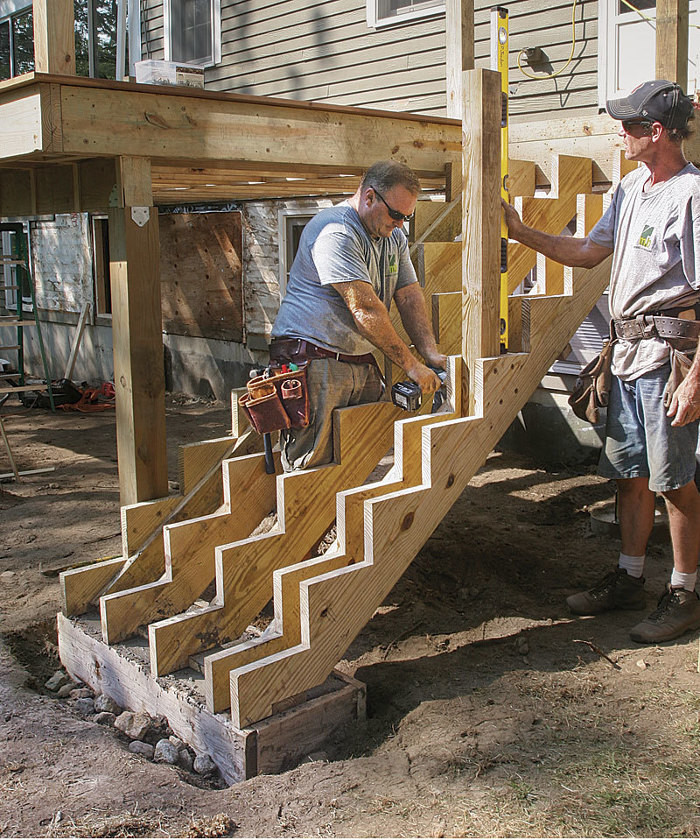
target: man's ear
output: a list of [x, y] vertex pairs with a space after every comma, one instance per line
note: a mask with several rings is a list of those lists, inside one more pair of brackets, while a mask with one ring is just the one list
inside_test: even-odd
[[658, 122], [654, 122], [652, 125], [652, 130], [651, 135], [652, 141], [658, 141], [661, 137], [664, 130], [664, 126]]

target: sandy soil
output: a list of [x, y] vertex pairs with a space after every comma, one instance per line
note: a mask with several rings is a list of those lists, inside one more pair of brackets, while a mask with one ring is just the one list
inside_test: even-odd
[[[547, 472], [522, 456], [494, 452], [342, 661], [341, 667], [368, 685], [368, 723], [327, 747], [327, 759], [309, 762], [278, 776], [264, 776], [223, 790], [205, 785], [189, 773], [132, 755], [114, 731], [79, 717], [73, 704], [45, 691], [42, 684], [56, 667], [54, 617], [60, 603], [58, 572], [65, 567], [120, 553], [114, 417], [108, 413], [89, 415], [24, 411], [7, 418], [6, 425], [20, 470], [54, 466], [55, 471], [0, 485], [0, 792], [1, 836], [696, 836], [700, 833], [697, 763], [699, 689], [697, 633], [664, 647], [639, 647], [626, 634], [645, 612], [576, 619], [568, 614], [563, 599], [609, 569], [619, 548], [614, 537], [591, 533], [589, 507], [612, 497], [612, 484], [595, 476], [593, 467]], [[230, 424], [225, 406], [169, 399], [167, 418], [172, 477], [175, 481], [176, 444], [221, 436]], [[671, 551], [664, 539], [651, 547], [647, 569], [648, 611], [668, 577]], [[9, 470], [4, 450], [0, 448], [0, 473]]]

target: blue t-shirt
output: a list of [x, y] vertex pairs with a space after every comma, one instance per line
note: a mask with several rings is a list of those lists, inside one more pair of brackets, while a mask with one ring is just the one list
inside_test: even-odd
[[394, 229], [390, 237], [370, 237], [363, 225], [357, 212], [346, 201], [339, 205], [321, 210], [304, 228], [296, 257], [290, 271], [289, 283], [272, 330], [272, 337], [302, 338], [327, 349], [351, 355], [360, 355], [375, 350], [374, 346], [359, 334], [352, 315], [345, 302], [331, 284], [360, 280], [369, 283], [388, 310], [396, 290], [418, 281], [409, 256], [406, 236], [399, 228]]

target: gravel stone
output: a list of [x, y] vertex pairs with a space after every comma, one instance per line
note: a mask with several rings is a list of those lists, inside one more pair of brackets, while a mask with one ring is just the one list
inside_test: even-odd
[[115, 721], [116, 717], [112, 712], [102, 711], [97, 714], [94, 719], [97, 723], [102, 725], [109, 726], [114, 726]]
[[84, 687], [79, 688], [73, 688], [69, 693], [70, 698], [75, 700], [87, 698], [94, 699], [94, 694], [90, 688]]
[[213, 775], [217, 770], [217, 766], [208, 754], [197, 754], [194, 760], [193, 765], [194, 772], [204, 776]]
[[82, 697], [75, 700], [75, 707], [78, 712], [83, 715], [92, 715], [95, 711], [94, 702], [92, 698], [88, 697]]
[[175, 735], [171, 735], [168, 739], [178, 750], [186, 748], [187, 744]]
[[70, 697], [71, 693], [77, 687], [71, 682], [64, 684], [58, 691], [57, 694], [57, 698], [64, 699]]
[[117, 716], [121, 714], [123, 710], [112, 698], [104, 694], [100, 694], [95, 699], [95, 707], [98, 712], [109, 712]]
[[173, 765], [178, 764], [179, 752], [176, 746], [171, 743], [168, 739], [162, 739], [157, 742], [154, 753], [153, 760], [157, 762], [161, 762]]
[[141, 755], [149, 760], [153, 760], [154, 754], [154, 746], [139, 740], [135, 740], [130, 743], [128, 748], [130, 752]]
[[185, 770], [192, 773], [193, 767], [193, 757], [186, 746], [178, 750], [178, 765]]
[[70, 678], [66, 672], [62, 670], [58, 670], [46, 681], [45, 688], [50, 691], [57, 691], [64, 685], [71, 682]]
[[123, 711], [116, 719], [114, 725], [117, 729], [127, 735], [130, 739], [141, 741], [148, 732], [152, 723], [150, 718], [147, 714], [140, 712], [135, 713], [130, 711]]

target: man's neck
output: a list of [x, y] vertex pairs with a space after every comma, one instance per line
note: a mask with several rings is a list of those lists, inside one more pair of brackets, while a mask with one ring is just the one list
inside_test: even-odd
[[684, 156], [682, 149], [679, 147], [673, 154], [660, 156], [652, 162], [644, 162], [650, 173], [649, 178], [645, 186], [646, 190], [658, 184], [669, 180], [680, 172], [688, 163]]

